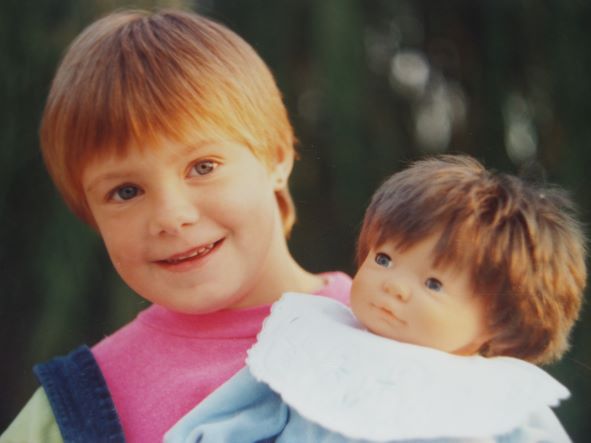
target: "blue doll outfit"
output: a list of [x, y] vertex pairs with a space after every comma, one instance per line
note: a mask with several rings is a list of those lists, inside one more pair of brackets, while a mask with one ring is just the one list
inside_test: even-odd
[[248, 353], [247, 366], [180, 420], [165, 436], [165, 443], [212, 442], [248, 443], [274, 441], [281, 443], [406, 442], [552, 442], [561, 443], [571, 441], [550, 408], [569, 396], [568, 390], [540, 368], [518, 359], [503, 357], [457, 356], [433, 349], [397, 342], [371, 334], [358, 323], [348, 307], [332, 300], [289, 292], [274, 305], [255, 344]]

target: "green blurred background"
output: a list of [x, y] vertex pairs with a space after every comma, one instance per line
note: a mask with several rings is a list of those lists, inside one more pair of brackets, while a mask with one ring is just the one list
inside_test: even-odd
[[[4, 429], [35, 389], [36, 383], [30, 369], [33, 363], [66, 352], [81, 343], [93, 344], [129, 320], [148, 304], [127, 289], [112, 270], [98, 236], [68, 213], [45, 174], [38, 148], [38, 125], [44, 101], [55, 66], [67, 45], [81, 29], [106, 12], [123, 7], [185, 6], [224, 22], [251, 43], [275, 73], [300, 141], [300, 158], [291, 181], [300, 219], [290, 243], [297, 260], [313, 271], [341, 269], [353, 274], [353, 246], [362, 215], [372, 191], [385, 177], [424, 153], [463, 152], [476, 156], [491, 167], [510, 172], [524, 171], [568, 188], [578, 202], [586, 225], [591, 220], [588, 190], [591, 178], [591, 3], [586, 0], [453, 0], [217, 0], [199, 1], [3, 0], [0, 4], [0, 223], [0, 396], [0, 430]], [[575, 442], [588, 441], [591, 430], [591, 318], [586, 305], [573, 335], [573, 346], [562, 362], [546, 368], [572, 390], [572, 397], [557, 410], [560, 417]]]

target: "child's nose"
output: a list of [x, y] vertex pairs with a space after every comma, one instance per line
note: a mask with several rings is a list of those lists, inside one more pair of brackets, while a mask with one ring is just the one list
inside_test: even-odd
[[384, 282], [384, 290], [386, 294], [402, 302], [406, 302], [410, 299], [412, 291], [408, 283], [399, 278], [390, 278]]
[[158, 202], [154, 206], [152, 217], [150, 224], [150, 233], [153, 235], [160, 235], [164, 234], [177, 235], [185, 227], [195, 224], [199, 219], [200, 215], [196, 204], [181, 192], [174, 195], [168, 194], [160, 198]]

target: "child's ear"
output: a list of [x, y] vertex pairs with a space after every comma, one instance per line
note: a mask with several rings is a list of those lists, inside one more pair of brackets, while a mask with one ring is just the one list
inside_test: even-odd
[[275, 163], [271, 167], [271, 177], [274, 183], [274, 190], [277, 191], [286, 188], [288, 181], [290, 175], [293, 167], [294, 159], [294, 152], [287, 152], [284, 150], [278, 150], [278, 151]]

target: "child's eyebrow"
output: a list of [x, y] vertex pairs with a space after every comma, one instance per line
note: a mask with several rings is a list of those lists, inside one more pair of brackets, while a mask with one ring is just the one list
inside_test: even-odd
[[101, 174], [93, 178], [90, 182], [85, 189], [87, 192], [92, 190], [104, 182], [115, 181], [120, 181], [125, 179], [129, 177], [129, 173], [119, 172], [110, 172]]
[[[129, 179], [130, 175], [134, 174], [134, 170], [124, 170], [122, 171], [112, 171], [98, 174], [97, 176], [93, 177], [89, 184], [85, 187], [85, 191], [91, 191], [103, 182], [118, 181]], [[179, 150], [177, 155], [171, 156], [170, 161], [172, 162], [179, 158], [181, 159], [187, 156], [194, 155], [209, 147], [219, 145], [219, 142], [211, 140], [198, 140], [200, 141], [191, 142], [184, 144]]]

